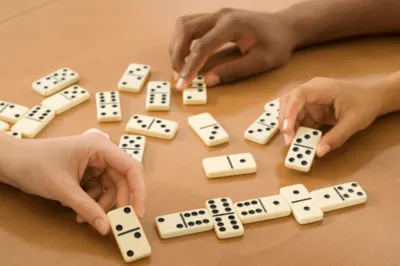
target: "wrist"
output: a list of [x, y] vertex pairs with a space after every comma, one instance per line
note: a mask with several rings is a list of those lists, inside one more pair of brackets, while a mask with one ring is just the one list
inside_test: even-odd
[[13, 186], [17, 186], [17, 182], [16, 177], [11, 173], [13, 172], [11, 169], [18, 167], [18, 157], [17, 152], [19, 144], [20, 140], [0, 132], [0, 147], [2, 152], [0, 154], [0, 182]]
[[378, 99], [379, 103], [378, 116], [384, 115], [393, 112], [400, 110], [400, 72], [397, 72], [386, 77], [370, 85], [371, 89], [379, 93], [380, 91]]

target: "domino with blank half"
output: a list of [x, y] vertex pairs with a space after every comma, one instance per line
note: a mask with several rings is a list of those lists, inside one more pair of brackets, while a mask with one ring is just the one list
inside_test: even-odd
[[0, 101], [0, 120], [1, 120], [8, 123], [14, 124], [20, 120], [29, 110], [27, 107], [3, 101]]
[[10, 131], [9, 131], [5, 132], [5, 133], [18, 139], [21, 139], [22, 137], [21, 133]]
[[231, 198], [217, 198], [215, 199], [211, 199], [206, 201], [206, 207], [210, 214], [211, 214], [214, 225], [214, 229], [218, 238], [223, 239], [241, 236], [244, 234], [244, 229], [239, 217], [236, 212], [233, 204]]
[[305, 172], [309, 171], [313, 162], [316, 151], [317, 146], [320, 139], [322, 135], [322, 132], [318, 130], [304, 127], [299, 127], [297, 131], [293, 141], [289, 149], [287, 156], [285, 160], [285, 166], [292, 169]]
[[5, 132], [9, 130], [9, 126], [6, 122], [0, 121], [0, 132]]
[[257, 166], [252, 154], [248, 153], [244, 153], [240, 154], [236, 154], [214, 157], [207, 158], [203, 159], [203, 167], [206, 174], [208, 178], [214, 178], [232, 176], [246, 174], [255, 173], [257, 170]]
[[357, 182], [353, 182], [343, 184], [325, 188], [313, 191], [310, 193], [312, 198], [321, 209], [324, 212], [326, 212], [348, 207], [364, 203], [367, 201], [367, 195], [365, 191], [361, 187]]
[[32, 84], [32, 88], [37, 92], [44, 96], [48, 96], [53, 94], [64, 88], [65, 88], [79, 81], [79, 74], [74, 71], [68, 68], [64, 68], [56, 71], [36, 81]]
[[235, 207], [238, 214], [243, 224], [253, 223], [256, 222], [273, 219], [279, 218], [287, 216], [291, 214], [291, 208], [288, 203], [283, 196], [279, 195], [260, 198], [246, 200], [235, 203]]
[[89, 99], [90, 93], [86, 90], [76, 85], [74, 85], [62, 91], [47, 98], [42, 101], [42, 106], [53, 110], [57, 115], [62, 113], [84, 102]]
[[188, 122], [191, 127], [207, 146], [214, 146], [219, 145], [225, 143], [229, 141], [229, 136], [222, 126], [213, 118], [211, 114], [207, 113], [204, 113], [188, 117]]
[[171, 94], [170, 89], [170, 83], [166, 81], [152, 81], [148, 83], [147, 90], [146, 109], [150, 111], [168, 111], [170, 108], [170, 98]]
[[151, 68], [150, 66], [141, 64], [130, 64], [123, 75], [118, 85], [118, 88], [120, 91], [135, 92], [135, 93], [140, 92], [149, 76], [150, 76]]
[[88, 130], [81, 134], [96, 133], [97, 133], [101, 134], [108, 139], [110, 139], [109, 135], [104, 132], [100, 130], [95, 128], [92, 128]]
[[182, 212], [174, 213], [157, 217], [156, 218], [156, 226], [159, 233], [160, 237], [164, 239], [186, 235], [198, 233], [207, 231], [212, 230], [214, 226], [212, 222], [212, 217], [206, 209], [196, 209]]
[[299, 224], [306, 224], [319, 221], [323, 219], [323, 212], [313, 199], [312, 199], [310, 194], [304, 185], [300, 184], [289, 186], [280, 188], [280, 195], [284, 197], [289, 204], [292, 210], [293, 215]]
[[122, 137], [121, 135], [119, 147], [123, 150], [130, 156], [142, 163], [144, 151], [146, 143], [146, 139], [144, 136], [132, 135], [123, 135]]
[[100, 92], [96, 93], [97, 118], [99, 122], [110, 122], [121, 121], [122, 117], [121, 112], [120, 101], [120, 97], [118, 92]]
[[259, 144], [265, 144], [279, 131], [278, 118], [278, 113], [275, 111], [266, 111], [245, 131], [244, 138]]
[[132, 262], [148, 256], [151, 254], [151, 248], [139, 220], [131, 206], [126, 206], [114, 210], [107, 213], [111, 226], [114, 237], [119, 247], [122, 256], [125, 262]]
[[167, 140], [173, 139], [178, 129], [178, 123], [169, 120], [153, 117], [142, 115], [134, 114], [126, 126], [126, 131], [133, 134], [137, 134], [164, 139], [169, 139]]
[[204, 79], [205, 78], [201, 76], [197, 76], [192, 82], [188, 87], [188, 88], [183, 91], [183, 103], [186, 105], [202, 105], [207, 104], [207, 88]]
[[20, 120], [12, 127], [11, 131], [21, 133], [23, 137], [28, 138], [34, 138], [50, 121], [54, 119], [55, 115], [54, 111], [40, 106], [35, 106]]

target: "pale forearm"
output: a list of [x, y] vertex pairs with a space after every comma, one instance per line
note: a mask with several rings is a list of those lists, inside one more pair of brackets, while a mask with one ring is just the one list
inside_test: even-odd
[[379, 115], [382, 115], [400, 110], [400, 72], [396, 72], [371, 85], [374, 89], [381, 92], [383, 96]]
[[400, 33], [400, 21], [399, 17], [400, 11], [400, 1], [396, 0], [313, 0], [294, 5], [288, 9], [278, 13], [290, 26], [293, 30], [297, 40], [296, 48], [351, 36], [379, 34], [386, 33]]
[[10, 168], [18, 165], [17, 157], [16, 155], [17, 149], [20, 149], [18, 144], [19, 140], [4, 133], [0, 132], [0, 151], [1, 149], [0, 156], [0, 183], [3, 183], [15, 186], [17, 185], [16, 181], [10, 175]]

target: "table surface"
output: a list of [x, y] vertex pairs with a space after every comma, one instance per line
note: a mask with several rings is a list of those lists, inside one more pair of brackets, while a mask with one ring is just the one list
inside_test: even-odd
[[[243, 131], [261, 114], [265, 102], [273, 99], [285, 90], [292, 88], [316, 76], [352, 79], [376, 77], [398, 70], [400, 39], [392, 37], [382, 37], [341, 42], [315, 47], [295, 53], [289, 64], [278, 70], [244, 81], [208, 90], [209, 105], [195, 107], [183, 106], [180, 93], [173, 92], [171, 112], [155, 114], [179, 122], [179, 131], [173, 142], [149, 138], [144, 157], [145, 178], [148, 198], [146, 215], [142, 223], [152, 247], [152, 256], [135, 263], [144, 265], [398, 265], [398, 246], [400, 242], [400, 215], [395, 210], [395, 203], [400, 201], [398, 156], [400, 152], [400, 114], [393, 114], [380, 118], [369, 128], [353, 137], [344, 147], [323, 159], [317, 159], [310, 173], [304, 174], [286, 169], [283, 162], [287, 151], [281, 136], [277, 136], [267, 145], [259, 145], [243, 140]], [[30, 106], [40, 103], [43, 98], [31, 89], [31, 82], [56, 69], [67, 66], [77, 71], [81, 76], [80, 85], [92, 92], [114, 90], [126, 66], [133, 62], [150, 64], [153, 69], [151, 80], [171, 79], [171, 71], [167, 46], [176, 17], [193, 12], [210, 12], [225, 6], [258, 10], [272, 11], [284, 8], [295, 1], [228, 0], [195, 2], [179, 0], [114, 1], [78, 0], [26, 0], [12, 1], [0, 0], [0, 99]], [[95, 265], [99, 266], [124, 265], [112, 236], [102, 237], [87, 225], [77, 225], [73, 212], [57, 203], [30, 196], [8, 186], [0, 185], [0, 264], [9, 266], [32, 265]], [[236, 201], [277, 194], [280, 187], [300, 183], [312, 190], [351, 181], [358, 181], [368, 193], [368, 204], [326, 213], [323, 222], [301, 226], [291, 217], [246, 225], [244, 237], [218, 241], [213, 231], [162, 241], [156, 232], [154, 218], [159, 215], [203, 207], [206, 199], [224, 196]], [[94, 96], [88, 102], [57, 117], [38, 137], [45, 138], [79, 134], [92, 127], [96, 127], [107, 132], [116, 144], [124, 132], [125, 124], [133, 113], [145, 113], [145, 93], [135, 94], [123, 93], [121, 97], [123, 114], [122, 122], [103, 124], [97, 122]], [[257, 160], [258, 174], [213, 180], [206, 179], [201, 166], [201, 158], [250, 151]], [[187, 123], [187, 116], [208, 111], [228, 130], [231, 139], [229, 143], [215, 148], [207, 148], [190, 129]]]

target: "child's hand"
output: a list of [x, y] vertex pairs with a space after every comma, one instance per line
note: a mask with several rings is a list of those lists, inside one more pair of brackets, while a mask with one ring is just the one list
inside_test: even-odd
[[[205, 76], [206, 82], [209, 87], [257, 74], [280, 66], [288, 61], [295, 46], [295, 35], [283, 19], [276, 14], [271, 14], [231, 9], [222, 9], [214, 13], [183, 16], [177, 20], [172, 40], [170, 44], [170, 52], [175, 79], [177, 79], [177, 89], [182, 90], [186, 88], [206, 63], [211, 69]], [[236, 43], [234, 49], [225, 49], [214, 54], [221, 46], [231, 42]], [[232, 54], [236, 55], [233, 60]]]
[[76, 211], [78, 222], [86, 221], [96, 228], [101, 234], [108, 234], [110, 225], [105, 212], [109, 211], [115, 204], [119, 207], [130, 204], [134, 206], [138, 216], [142, 216], [144, 212], [145, 191], [143, 177], [142, 165], [137, 161], [131, 158], [125, 153], [102, 135], [97, 133], [91, 133], [75, 136], [62, 138], [35, 140], [19, 140], [3, 135], [2, 140], [2, 154], [5, 150], [6, 156], [0, 159], [0, 177], [5, 178], [5, 182], [18, 188], [27, 193], [58, 201]]
[[368, 127], [380, 114], [383, 96], [381, 90], [355, 83], [325, 78], [315, 78], [307, 83], [281, 96], [280, 101], [279, 123], [280, 129], [284, 134], [285, 141], [288, 146], [294, 138], [296, 128], [301, 125], [308, 127], [315, 128], [325, 124], [333, 125], [332, 129], [322, 137], [318, 145], [316, 153], [320, 157], [337, 148], [344, 144], [353, 134]]

